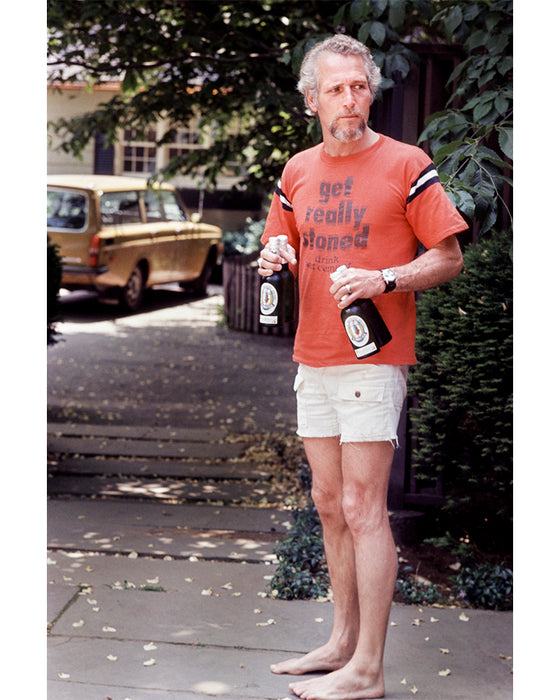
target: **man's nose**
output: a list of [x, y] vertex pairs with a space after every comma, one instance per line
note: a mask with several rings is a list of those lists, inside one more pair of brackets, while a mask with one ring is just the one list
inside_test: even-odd
[[351, 107], [356, 104], [355, 100], [355, 96], [350, 86], [344, 87], [343, 98], [343, 103], [345, 107]]

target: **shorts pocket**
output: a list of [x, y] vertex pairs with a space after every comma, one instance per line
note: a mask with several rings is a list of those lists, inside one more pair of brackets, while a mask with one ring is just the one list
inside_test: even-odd
[[383, 384], [364, 381], [358, 382], [343, 382], [339, 385], [338, 392], [338, 398], [341, 400], [366, 402], [367, 403], [378, 403], [383, 401], [385, 388]]
[[304, 380], [299, 371], [298, 372], [295, 377], [293, 386], [293, 390], [296, 392], [299, 390], [302, 385], [304, 381]]

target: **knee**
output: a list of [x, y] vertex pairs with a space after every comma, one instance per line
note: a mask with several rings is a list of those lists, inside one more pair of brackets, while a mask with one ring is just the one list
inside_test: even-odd
[[342, 505], [341, 492], [323, 485], [314, 483], [312, 487], [311, 496], [316, 508], [322, 522], [329, 521], [344, 520]]
[[346, 523], [351, 532], [356, 535], [362, 534], [366, 532], [374, 532], [388, 525], [388, 515], [386, 503], [380, 503], [375, 494], [370, 494], [366, 488], [362, 488], [358, 485], [354, 485], [344, 489], [342, 501], [342, 509]]

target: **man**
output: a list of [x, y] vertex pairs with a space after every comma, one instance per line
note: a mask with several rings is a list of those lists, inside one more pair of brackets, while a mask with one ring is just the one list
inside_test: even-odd
[[[408, 365], [415, 363], [414, 346], [415, 323], [414, 292], [449, 281], [460, 273], [463, 259], [455, 234], [468, 228], [445, 194], [431, 160], [419, 148], [398, 142], [373, 131], [366, 122], [381, 77], [366, 46], [347, 36], [338, 34], [316, 45], [303, 61], [298, 88], [322, 126], [323, 142], [294, 156], [287, 164], [276, 189], [261, 243], [273, 235], [288, 234], [290, 246], [287, 260], [298, 273], [300, 299], [299, 322], [294, 345], [294, 360], [300, 364], [294, 386], [297, 392], [298, 426], [313, 475], [312, 495], [322, 523], [325, 549], [334, 597], [334, 623], [329, 642], [306, 655], [270, 666], [273, 672], [298, 675], [319, 671], [327, 673], [311, 680], [290, 683], [291, 692], [308, 700], [351, 700], [384, 696], [383, 656], [386, 632], [398, 566], [397, 555], [387, 513], [387, 493], [400, 413], [405, 396]], [[373, 298], [393, 337], [376, 355], [358, 361], [342, 325], [339, 312], [357, 298]], [[264, 277], [279, 269], [283, 259], [264, 247], [259, 262], [259, 274]], [[344, 263], [349, 269], [333, 284], [328, 275]], [[419, 240], [427, 251], [415, 258]]]

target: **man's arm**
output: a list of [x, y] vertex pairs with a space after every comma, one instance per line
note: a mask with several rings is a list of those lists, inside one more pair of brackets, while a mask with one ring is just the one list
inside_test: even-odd
[[[438, 244], [407, 264], [392, 268], [397, 275], [396, 289], [391, 293], [419, 291], [442, 284], [458, 276], [461, 271], [463, 262], [461, 250], [455, 235], [446, 238]], [[385, 289], [385, 283], [379, 270], [374, 271], [357, 268], [350, 268], [331, 286], [330, 290], [341, 309], [346, 307], [357, 298], [373, 298], [384, 293]], [[352, 293], [347, 293], [349, 284]]]

